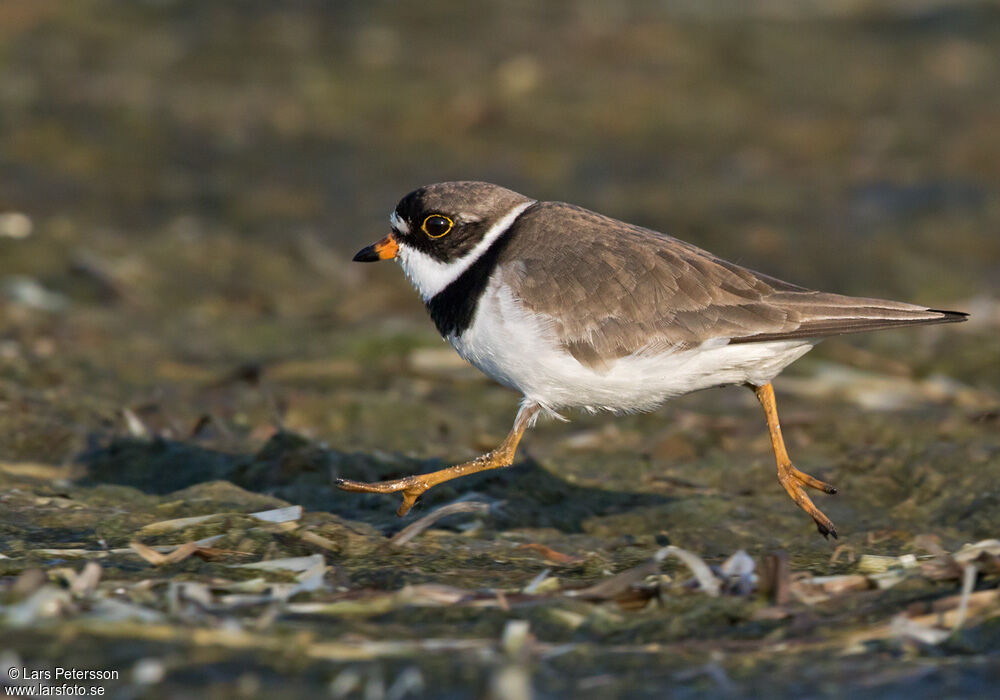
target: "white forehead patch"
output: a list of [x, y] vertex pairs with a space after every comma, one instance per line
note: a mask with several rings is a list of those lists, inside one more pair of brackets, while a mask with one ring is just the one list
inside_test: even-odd
[[401, 234], [405, 235], [410, 233], [409, 225], [394, 210], [390, 216], [390, 223], [393, 229]]
[[454, 281], [478, 259], [514, 222], [527, 208], [534, 204], [535, 200], [530, 200], [512, 208], [487, 231], [479, 242], [467, 253], [462, 257], [449, 262], [443, 262], [405, 244], [405, 241], [399, 241], [400, 248], [396, 258], [406, 275], [426, 303]]

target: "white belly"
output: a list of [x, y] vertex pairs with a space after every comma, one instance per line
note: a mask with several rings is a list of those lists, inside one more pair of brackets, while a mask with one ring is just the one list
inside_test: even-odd
[[590, 411], [637, 412], [652, 410], [667, 399], [709, 387], [732, 384], [764, 385], [789, 364], [807, 352], [816, 341], [802, 339], [729, 345], [720, 343], [708, 344], [693, 349], [631, 355], [617, 360], [605, 371], [597, 371], [580, 363], [559, 346], [544, 316], [526, 312], [506, 287], [493, 282], [481, 297], [474, 321], [460, 337], [451, 336], [447, 339], [463, 358], [500, 383], [516, 390], [548, 409], [579, 408]]

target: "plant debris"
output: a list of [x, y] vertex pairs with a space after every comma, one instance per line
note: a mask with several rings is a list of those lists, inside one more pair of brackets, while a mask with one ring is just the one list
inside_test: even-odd
[[477, 513], [484, 514], [489, 512], [490, 508], [489, 504], [472, 501], [465, 501], [447, 505], [437, 509], [404, 528], [390, 539], [391, 544], [399, 546], [404, 545], [435, 523], [448, 516], [461, 513]]
[[[0, 2], [0, 679], [13, 694], [9, 669], [114, 669], [121, 677], [100, 686], [112, 698], [338, 697], [350, 700], [715, 697], [990, 698], [1000, 663], [1000, 384], [1000, 129], [1000, 12], [985, 2], [607, 3], [573, 0], [554, 5], [487, 1], [466, 12], [453, 3]], [[520, 397], [486, 378], [444, 344], [409, 283], [394, 265], [354, 265], [351, 255], [386, 233], [386, 212], [431, 172], [490, 179], [543, 199], [562, 199], [666, 232], [767, 274], [827, 291], [903, 300], [971, 312], [968, 323], [829, 338], [775, 379], [786, 443], [797, 467], [837, 486], [840, 495], [811, 494], [837, 524], [841, 540], [827, 543], [776, 482], [773, 455], [759, 407], [744, 389], [724, 388], [687, 395], [650, 414], [613, 416], [568, 412], [570, 424], [542, 419], [526, 434], [514, 464], [438, 485], [421, 496], [413, 516], [397, 519], [398, 496], [340, 493], [334, 479], [391, 480], [465, 462], [501, 444]]]

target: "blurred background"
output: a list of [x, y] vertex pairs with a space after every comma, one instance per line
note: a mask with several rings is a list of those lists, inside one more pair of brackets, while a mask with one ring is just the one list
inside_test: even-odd
[[[62, 2], [40, 1], [0, 5], [0, 264], [5, 378], [24, 372], [45, 389], [108, 395], [112, 405], [176, 380], [178, 362], [214, 369], [292, 359], [345, 358], [341, 372], [359, 381], [412, 346], [439, 346], [418, 300], [393, 265], [351, 266], [353, 251], [385, 234], [387, 214], [402, 195], [420, 185], [453, 178], [495, 181], [538, 198], [568, 201], [681, 237], [734, 261], [809, 287], [977, 311], [972, 325], [995, 320], [1000, 277], [1000, 60], [1000, 14], [993, 3], [965, 2], [701, 3], [617, 2], [338, 3]], [[948, 348], [935, 346], [934, 368], [974, 384], [998, 385], [996, 335], [963, 344], [968, 335], [948, 329]], [[912, 333], [859, 338], [854, 345], [910, 351]], [[48, 436], [41, 451], [62, 458], [73, 438]], [[19, 455], [17, 435], [0, 448]], [[327, 436], [329, 425], [296, 424]]]
[[[0, 2], [0, 460], [66, 465], [118, 436], [165, 438], [250, 454], [283, 428], [339, 450], [457, 460], [496, 444], [510, 424], [518, 398], [464, 368], [444, 345], [396, 265], [351, 265], [353, 252], [386, 234], [388, 214], [403, 195], [420, 185], [451, 179], [491, 180], [539, 199], [564, 200], [677, 236], [736, 262], [807, 287], [972, 312], [970, 323], [829, 341], [796, 366], [778, 392], [790, 397], [791, 442], [830, 461], [848, 445], [909, 445], [913, 432], [981, 445], [971, 461], [941, 452], [939, 466], [996, 464], [996, 393], [1000, 388], [1000, 9], [995, 2], [916, 0], [602, 2], [593, 0], [394, 3], [367, 0], [213, 3], [183, 0]], [[599, 479], [607, 461], [642, 453], [653, 471], [692, 460], [733, 458], [749, 442], [761, 482], [803, 538], [816, 536], [774, 485], [762, 422], [749, 395], [709, 391], [652, 416], [580, 419], [571, 426], [543, 425], [529, 441], [532, 454], [557, 471], [571, 460], [581, 479]], [[960, 516], [942, 504], [938, 521], [955, 541], [996, 534], [994, 516]], [[143, 463], [107, 478], [163, 493], [182, 487]], [[5, 535], [14, 551], [44, 530], [24, 520]], [[858, 522], [861, 504], [838, 512], [858, 532], [895, 519]], [[735, 412], [741, 420], [699, 432], [699, 418]], [[973, 513], [996, 512], [995, 482]], [[83, 522], [61, 541], [86, 541], [94, 527]], [[326, 491], [312, 506], [337, 511], [338, 503]], [[946, 433], [956, 411], [972, 426]], [[726, 471], [703, 477], [724, 488]], [[717, 449], [721, 432], [736, 438]]]

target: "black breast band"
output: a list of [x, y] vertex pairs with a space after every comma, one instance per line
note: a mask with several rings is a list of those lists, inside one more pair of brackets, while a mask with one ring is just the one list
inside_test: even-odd
[[443, 338], [453, 333], [458, 337], [472, 324], [480, 297], [484, 292], [492, 274], [496, 268], [501, 254], [508, 244], [514, 234], [517, 220], [516, 218], [484, 253], [479, 256], [462, 274], [426, 303], [432, 319]]

